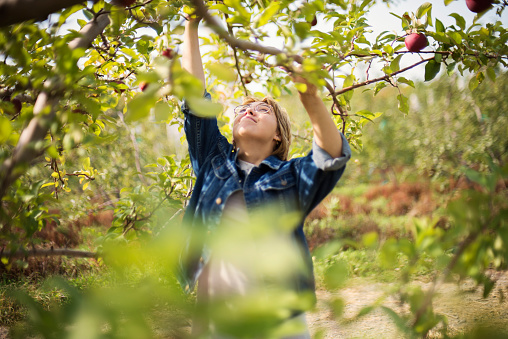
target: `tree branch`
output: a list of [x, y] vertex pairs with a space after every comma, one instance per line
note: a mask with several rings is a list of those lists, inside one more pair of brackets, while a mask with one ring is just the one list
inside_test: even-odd
[[[242, 76], [240, 68], [238, 56], [236, 47], [231, 46], [233, 50], [233, 53], [235, 61], [235, 66], [241, 83], [244, 91], [244, 93], [247, 97], [249, 95], [244, 79]], [[233, 37], [233, 31], [232, 27], [228, 22], [227, 25], [229, 34]], [[225, 18], [227, 22], [228, 17], [227, 13], [224, 13]]]
[[258, 51], [264, 54], [275, 55], [283, 54], [299, 63], [303, 63], [303, 57], [296, 55], [291, 55], [283, 51], [273, 47], [265, 46], [251, 42], [251, 41], [237, 39], [229, 34], [221, 25], [216, 18], [209, 13], [203, 0], [191, 0], [191, 2], [194, 6], [195, 14], [202, 18], [215, 33], [217, 33], [221, 39], [225, 40], [232, 48], [238, 48], [242, 50], [253, 50]]
[[432, 57], [432, 58], [423, 59], [420, 61], [412, 65], [390, 74], [377, 78], [358, 83], [344, 88], [334, 93], [335, 95], [339, 95], [354, 89], [357, 88], [381, 81], [387, 81], [392, 77], [415, 67], [423, 63], [429, 62], [430, 61], [434, 59], [436, 57]]
[[47, 16], [64, 8], [70, 7], [85, 2], [82, 0], [53, 0], [49, 1], [33, 0], [0, 0], [0, 27], [4, 27], [29, 20], [41, 21], [47, 19]]

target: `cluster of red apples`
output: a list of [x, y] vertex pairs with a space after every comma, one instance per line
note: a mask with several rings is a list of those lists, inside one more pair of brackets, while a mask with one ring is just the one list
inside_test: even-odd
[[[428, 45], [427, 37], [422, 33], [413, 33], [408, 35], [405, 39], [405, 45], [408, 51], [413, 52], [419, 52]], [[466, 0], [466, 4], [469, 10], [475, 13], [482, 13], [488, 9], [492, 6], [493, 0]]]

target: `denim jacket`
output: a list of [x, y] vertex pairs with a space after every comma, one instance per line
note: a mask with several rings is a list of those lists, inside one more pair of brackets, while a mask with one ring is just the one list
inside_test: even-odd
[[[243, 190], [248, 211], [260, 206], [264, 203], [279, 203], [284, 212], [288, 212], [296, 206], [301, 215], [301, 220], [293, 232], [294, 239], [300, 246], [303, 260], [309, 270], [294, 282], [294, 288], [297, 292], [310, 291], [314, 293], [314, 282], [312, 260], [303, 230], [304, 219], [332, 190], [344, 172], [346, 163], [351, 158], [351, 150], [345, 138], [341, 133], [343, 143], [342, 156], [334, 159], [314, 142], [312, 151], [306, 156], [283, 161], [274, 156], [269, 156], [257, 167], [253, 168], [247, 177], [243, 178], [236, 164], [237, 153], [230, 142], [219, 132], [216, 118], [203, 118], [193, 115], [185, 101], [181, 108], [185, 116], [184, 128], [186, 133], [191, 161], [196, 177], [195, 185], [184, 218], [184, 224], [200, 231], [212, 231], [220, 222], [227, 199], [234, 191]], [[192, 290], [210, 254], [203, 245], [203, 250], [192, 253], [187, 251], [181, 256], [179, 277], [180, 283], [186, 292]], [[205, 92], [205, 97], [210, 99], [210, 94]]]

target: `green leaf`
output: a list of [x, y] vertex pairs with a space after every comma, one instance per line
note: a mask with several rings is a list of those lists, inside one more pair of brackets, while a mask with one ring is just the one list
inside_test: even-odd
[[390, 317], [397, 327], [400, 330], [405, 333], [409, 333], [410, 330], [407, 325], [407, 321], [399, 316], [396, 312], [392, 310], [392, 309], [385, 306], [381, 306], [380, 308]]
[[89, 169], [91, 164], [90, 159], [90, 157], [86, 157], [81, 159], [81, 163], [84, 169], [87, 170]]
[[155, 84], [151, 84], [147, 87], [146, 92], [140, 93], [133, 98], [127, 105], [127, 111], [125, 115], [125, 122], [132, 122], [140, 120], [147, 117], [150, 113], [151, 108], [153, 107], [156, 101], [155, 93], [157, 89], [155, 89], [156, 85]]
[[341, 298], [336, 298], [332, 300], [329, 305], [332, 310], [335, 317], [340, 317], [343, 315], [345, 308], [346, 304], [344, 300]]
[[477, 77], [472, 77], [469, 82], [468, 85], [468, 87], [471, 92], [475, 90], [479, 85], [480, 83]]
[[441, 67], [441, 64], [433, 60], [432, 60], [428, 62], [425, 67], [425, 81], [429, 81], [435, 78], [439, 72]]
[[455, 44], [460, 45], [462, 42], [462, 36], [457, 32], [448, 32], [448, 36], [452, 39]]
[[448, 16], [455, 18], [457, 26], [458, 26], [463, 30], [465, 30], [465, 19], [463, 17], [456, 13], [453, 13]]
[[214, 117], [221, 113], [223, 109], [222, 105], [218, 103], [211, 102], [210, 100], [200, 97], [190, 97], [186, 99], [186, 100], [193, 113], [199, 116], [204, 117]]
[[428, 2], [425, 2], [418, 8], [416, 14], [416, 18], [420, 19], [421, 18], [432, 8], [432, 4]]
[[376, 84], [374, 92], [374, 95], [377, 95], [383, 88], [387, 87], [387, 84], [384, 82], [378, 82], [380, 83]]
[[154, 109], [155, 121], [167, 121], [171, 115], [171, 111], [169, 106], [167, 102], [161, 101], [160, 101], [155, 104]]
[[448, 44], [450, 43], [450, 37], [449, 39], [443, 31], [443, 33], [439, 32], [435, 32], [437, 33], [431, 34], [431, 35], [433, 38], [439, 42], [445, 43]]
[[2, 116], [0, 116], [0, 144], [1, 144], [5, 143], [8, 139], [12, 130], [12, 127], [10, 123], [9, 119], [6, 118]]
[[492, 280], [487, 277], [485, 277], [483, 294], [483, 298], [487, 298], [495, 285], [495, 281]]
[[218, 63], [214, 63], [207, 65], [207, 68], [210, 72], [212, 74], [217, 77], [217, 78], [228, 82], [232, 82], [236, 80], [237, 76], [236, 72], [233, 69], [233, 68], [224, 64]]
[[304, 93], [307, 91], [307, 85], [303, 83], [295, 82], [295, 87], [299, 92]]
[[436, 32], [439, 33], [443, 33], [445, 32], [445, 28], [442, 22], [438, 19], [436, 19]]
[[329, 290], [334, 290], [341, 287], [346, 281], [348, 277], [348, 268], [347, 264], [343, 260], [339, 260], [326, 269], [324, 280], [326, 285]]
[[447, 6], [452, 2], [456, 0], [444, 0], [445, 6]]
[[409, 109], [408, 98], [401, 94], [400, 93], [397, 97], [398, 103], [398, 109], [402, 112], [407, 114], [409, 111]]
[[306, 22], [294, 22], [293, 27], [296, 34], [300, 39], [302, 39], [306, 38], [309, 34], [309, 24]]
[[362, 242], [365, 247], [370, 248], [375, 248], [378, 244], [378, 236], [377, 232], [371, 232], [364, 234], [362, 237]]
[[367, 306], [365, 307], [364, 307], [359, 311], [357, 316], [359, 317], [364, 316], [374, 311], [375, 307], [373, 306]]
[[257, 22], [257, 27], [265, 25], [272, 17], [276, 14], [280, 7], [280, 3], [275, 1], [271, 2], [269, 6], [265, 9], [259, 18]]
[[383, 50], [389, 55], [393, 55], [394, 51], [393, 47], [390, 45], [385, 45], [384, 47], [383, 45]]
[[396, 72], [400, 70], [400, 61], [402, 57], [402, 54], [400, 54], [392, 61], [390, 65], [390, 69], [392, 73]]
[[496, 81], [496, 76], [495, 69], [492, 67], [488, 67], [487, 70], [487, 74], [490, 79], [494, 82]]
[[447, 73], [449, 76], [452, 75], [456, 65], [456, 62], [454, 62], [449, 64], [448, 64], [446, 68], [447, 72]]
[[415, 88], [414, 82], [411, 80], [407, 79], [403, 77], [398, 77], [397, 80], [399, 83], [403, 83], [408, 85], [414, 88]]
[[53, 145], [52, 145], [46, 149], [47, 154], [52, 158], [57, 159], [59, 156], [59, 154], [55, 146]]

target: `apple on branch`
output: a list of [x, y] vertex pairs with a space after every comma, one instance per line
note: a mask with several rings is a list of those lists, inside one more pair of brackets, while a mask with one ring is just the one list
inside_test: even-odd
[[129, 7], [135, 3], [137, 1], [135, 0], [113, 0], [113, 2], [112, 3], [117, 6], [124, 7]]
[[312, 21], [311, 22], [311, 27], [316, 26], [317, 24], [317, 17], [315, 14], [314, 17]]
[[466, 0], [466, 4], [469, 10], [475, 13], [479, 13], [483, 12], [489, 8], [490, 8], [493, 2], [492, 0]]
[[149, 84], [146, 82], [144, 81], [140, 83], [139, 86], [140, 89], [143, 93], [145, 91]]
[[174, 51], [170, 48], [165, 49], [161, 54], [163, 54], [161, 55], [169, 59], [173, 59], [174, 55]]
[[428, 41], [426, 36], [422, 33], [413, 33], [408, 35], [405, 39], [405, 45], [409, 52], [418, 52], [420, 51], [427, 46], [428, 46]]

